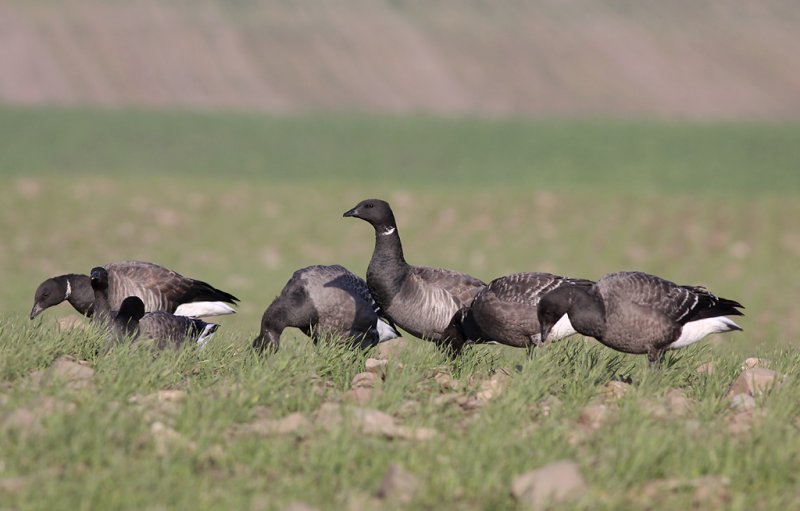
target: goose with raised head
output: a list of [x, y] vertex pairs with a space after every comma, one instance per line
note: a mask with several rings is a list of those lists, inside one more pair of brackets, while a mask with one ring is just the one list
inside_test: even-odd
[[111, 330], [113, 342], [121, 342], [126, 339], [133, 341], [142, 338], [155, 340], [157, 348], [180, 345], [185, 341], [191, 341], [203, 346], [217, 330], [219, 325], [188, 317], [175, 315], [164, 311], [145, 312], [144, 302], [137, 296], [126, 297], [121, 303], [118, 311], [111, 310], [108, 300], [109, 274], [104, 267], [95, 267], [90, 273], [90, 282], [93, 290], [95, 308], [93, 320], [107, 323]]
[[593, 285], [593, 281], [582, 279], [576, 279], [540, 272], [522, 272], [496, 278], [480, 291], [471, 303], [457, 312], [445, 332], [445, 336], [450, 337], [454, 350], [458, 351], [467, 343], [480, 343], [493, 342], [514, 347], [527, 348], [530, 353], [533, 348], [547, 342], [556, 341], [576, 333], [566, 316], [550, 329], [547, 339], [541, 339], [541, 331], [537, 316], [537, 307], [542, 297], [551, 291], [569, 285], [587, 288]]
[[368, 347], [399, 336], [398, 332], [389, 324], [380, 318], [381, 310], [370, 293], [365, 281], [340, 265], [323, 266], [317, 265], [297, 270], [263, 314], [259, 335], [253, 340], [253, 347], [260, 352], [266, 349], [278, 350], [280, 337], [285, 328], [294, 327], [311, 337], [315, 343], [322, 337], [334, 337], [351, 339], [362, 347]]
[[[238, 300], [234, 295], [220, 290], [203, 281], [183, 276], [176, 272], [154, 263], [135, 261], [125, 261], [108, 264], [102, 267], [108, 272], [108, 297], [110, 308], [118, 310], [122, 302], [127, 296], [138, 296], [144, 303], [146, 312], [161, 311], [169, 312], [182, 316], [197, 317], [230, 314], [236, 312], [230, 305], [235, 305]], [[94, 314], [94, 296], [90, 276], [79, 274], [67, 274], [47, 279], [40, 284], [35, 293], [34, 304], [30, 313], [31, 320], [48, 308], [67, 301], [81, 314], [90, 317]]]
[[654, 275], [641, 272], [618, 272], [605, 275], [592, 286], [564, 286], [549, 293], [542, 298], [537, 311], [542, 337], [546, 338], [552, 328], [566, 315], [573, 328], [579, 333], [596, 339], [603, 344], [618, 351], [635, 354], [646, 354], [651, 365], [660, 364], [666, 350], [682, 348], [698, 341], [710, 334], [741, 330], [740, 326], [726, 316], [744, 315], [737, 309], [744, 308], [738, 301], [717, 297], [704, 287], [677, 284]]
[[375, 248], [367, 270], [366, 281], [373, 296], [387, 317], [398, 326], [417, 337], [439, 343], [448, 341], [443, 334], [457, 311], [472, 302], [479, 291], [485, 287], [485, 283], [467, 274], [447, 269], [409, 265], [405, 259], [397, 225], [391, 207], [386, 201], [368, 198], [344, 213], [344, 217], [360, 218], [373, 226], [375, 233]]

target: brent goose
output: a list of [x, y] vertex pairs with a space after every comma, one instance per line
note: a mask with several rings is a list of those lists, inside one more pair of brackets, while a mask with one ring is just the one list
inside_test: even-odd
[[260, 334], [253, 340], [253, 347], [260, 352], [266, 348], [278, 350], [280, 335], [286, 327], [296, 327], [317, 342], [320, 337], [329, 336], [345, 337], [355, 340], [363, 347], [368, 347], [388, 339], [399, 337], [399, 333], [391, 326], [379, 318], [380, 310], [369, 291], [365, 281], [340, 265], [325, 266], [317, 265], [295, 271], [280, 293], [267, 308], [262, 317]]
[[109, 324], [115, 343], [127, 339], [134, 341], [140, 338], [156, 340], [156, 346], [161, 349], [169, 345], [178, 346], [185, 340], [193, 341], [203, 347], [219, 326], [219, 325], [192, 318], [176, 315], [163, 311], [145, 312], [144, 302], [137, 296], [126, 297], [122, 302], [118, 312], [111, 311], [108, 300], [109, 274], [104, 267], [95, 267], [90, 274], [90, 281], [93, 289], [95, 307], [93, 320]]
[[456, 312], [471, 302], [481, 289], [485, 287], [485, 283], [467, 274], [445, 269], [409, 265], [405, 260], [398, 230], [392, 210], [386, 201], [375, 199], [369, 199], [361, 202], [353, 208], [344, 213], [344, 217], [360, 218], [370, 223], [375, 229], [375, 248], [367, 272], [367, 283], [373, 296], [388, 318], [400, 327], [417, 337], [441, 343], [447, 343], [448, 339], [442, 335]]
[[493, 342], [515, 347], [526, 347], [530, 353], [533, 348], [544, 343], [558, 340], [577, 333], [570, 324], [566, 315], [550, 330], [548, 339], [542, 339], [540, 326], [537, 317], [537, 306], [544, 295], [562, 286], [571, 285], [589, 288], [595, 283], [589, 280], [568, 278], [547, 273], [533, 272], [521, 272], [495, 279], [479, 292], [471, 304], [458, 310], [444, 334], [451, 339], [454, 351], [458, 352], [468, 342]]
[[538, 315], [542, 337], [546, 338], [551, 328], [565, 315], [577, 332], [594, 338], [610, 348], [627, 353], [646, 354], [651, 365], [660, 364], [666, 350], [684, 347], [696, 342], [710, 334], [742, 329], [725, 315], [744, 315], [738, 308], [745, 308], [739, 303], [730, 299], [719, 298], [703, 287], [676, 284], [656, 276], [640, 272], [618, 272], [605, 275], [594, 286], [564, 286], [545, 295], [539, 304]]
[[[103, 268], [107, 269], [109, 282], [108, 293], [109, 304], [112, 309], [118, 309], [125, 298], [129, 296], [139, 296], [144, 303], [146, 311], [164, 311], [183, 316], [196, 317], [229, 314], [236, 312], [229, 304], [234, 304], [239, 300], [235, 296], [215, 288], [206, 282], [185, 277], [176, 272], [152, 263], [136, 261], [126, 261], [107, 264]], [[78, 274], [67, 274], [45, 280], [36, 290], [34, 302], [30, 315], [31, 320], [46, 309], [67, 300], [80, 314], [91, 317], [94, 311], [94, 295], [89, 276]]]

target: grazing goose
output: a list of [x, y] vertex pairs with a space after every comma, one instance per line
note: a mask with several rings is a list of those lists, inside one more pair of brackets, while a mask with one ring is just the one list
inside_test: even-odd
[[329, 336], [347, 337], [359, 341], [363, 348], [400, 336], [396, 330], [378, 317], [380, 310], [371, 295], [365, 281], [340, 265], [324, 266], [316, 265], [295, 271], [291, 278], [263, 314], [260, 333], [253, 342], [253, 347], [260, 352], [267, 348], [277, 351], [281, 334], [286, 327], [296, 327], [317, 342], [320, 337]]
[[[533, 348], [546, 342], [540, 335], [541, 331], [537, 316], [537, 307], [542, 296], [562, 286], [573, 285], [587, 288], [592, 286], [594, 282], [582, 279], [573, 279], [546, 273], [530, 273], [524, 272], [497, 278], [480, 291], [470, 305], [462, 308], [455, 315], [444, 334], [452, 340], [454, 350], [458, 351], [468, 342], [494, 342], [515, 347], [526, 347], [530, 353]], [[570, 324], [568, 319], [565, 315], [550, 331], [548, 341], [555, 341], [576, 333]]]
[[[239, 300], [235, 296], [217, 289], [205, 282], [185, 277], [173, 271], [153, 263], [134, 261], [127, 261], [108, 264], [104, 266], [108, 273], [108, 296], [110, 307], [115, 310], [119, 308], [124, 298], [137, 295], [144, 302], [146, 311], [164, 311], [183, 316], [196, 317], [230, 314], [236, 311], [227, 304], [234, 304]], [[91, 317], [94, 311], [94, 295], [89, 276], [78, 274], [67, 274], [45, 280], [36, 290], [34, 304], [30, 314], [31, 320], [47, 308], [57, 305], [66, 300], [81, 314]]]
[[406, 262], [393, 212], [387, 202], [368, 198], [342, 215], [363, 219], [371, 224], [375, 231], [375, 248], [367, 272], [367, 283], [372, 294], [386, 316], [398, 326], [418, 337], [440, 343], [450, 343], [443, 333], [457, 311], [471, 302], [481, 289], [485, 288], [485, 283], [469, 275], [451, 270], [410, 265]]
[[744, 315], [737, 308], [745, 308], [736, 301], [717, 297], [704, 287], [679, 285], [656, 276], [640, 272], [619, 272], [605, 275], [594, 286], [564, 286], [545, 295], [539, 304], [538, 315], [542, 337], [546, 338], [552, 328], [565, 314], [577, 332], [594, 338], [610, 348], [627, 353], [646, 354], [651, 365], [659, 364], [666, 350], [684, 347], [696, 342], [710, 334], [742, 329], [725, 315]]
[[161, 311], [145, 313], [145, 303], [137, 296], [126, 297], [122, 302], [118, 312], [111, 311], [108, 300], [109, 274], [104, 267], [96, 267], [89, 273], [94, 295], [95, 310], [92, 318], [96, 321], [104, 321], [109, 322], [115, 342], [120, 342], [127, 338], [134, 341], [141, 337], [155, 340], [157, 347], [161, 349], [169, 345], [179, 346], [184, 340], [192, 340], [203, 347], [220, 325]]

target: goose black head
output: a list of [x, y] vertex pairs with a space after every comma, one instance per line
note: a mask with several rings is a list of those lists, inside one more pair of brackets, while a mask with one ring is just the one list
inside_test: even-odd
[[61, 276], [48, 279], [41, 283], [36, 290], [34, 300], [34, 304], [30, 313], [30, 319], [33, 319], [43, 311], [48, 308], [57, 305], [69, 297], [69, 293], [68, 280], [66, 276]]
[[252, 345], [256, 352], [260, 354], [265, 352], [265, 351], [273, 353], [278, 351], [280, 343], [280, 332], [274, 329], [268, 328], [262, 328], [262, 329], [258, 336], [253, 341]]
[[137, 296], [128, 296], [123, 301], [120, 306], [117, 317], [124, 320], [128, 320], [132, 319], [137, 321], [142, 319], [145, 314], [145, 307], [143, 301]]
[[125, 338], [134, 338], [138, 337], [139, 329], [139, 321], [145, 316], [145, 307], [143, 301], [137, 296], [128, 296], [122, 301], [118, 312], [113, 322], [116, 341], [120, 342]]
[[396, 228], [395, 219], [390, 205], [385, 201], [378, 199], [367, 199], [362, 201], [357, 205], [343, 214], [343, 217], [352, 217], [359, 218], [368, 222], [377, 229], [382, 228], [386, 230]]
[[537, 314], [540, 327], [541, 337], [542, 343], [546, 340], [552, 328], [563, 316], [569, 312], [573, 305], [572, 294], [570, 286], [566, 286], [554, 290], [542, 297], [537, 307]]
[[91, 270], [90, 275], [91, 283], [93, 290], [103, 290], [108, 288], [108, 273], [106, 269], [102, 267], [96, 267]]

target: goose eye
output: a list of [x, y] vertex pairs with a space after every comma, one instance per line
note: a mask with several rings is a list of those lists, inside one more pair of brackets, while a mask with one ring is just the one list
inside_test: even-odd
[[373, 204], [369, 203], [364, 206], [367, 208], [373, 208], [374, 206]]

